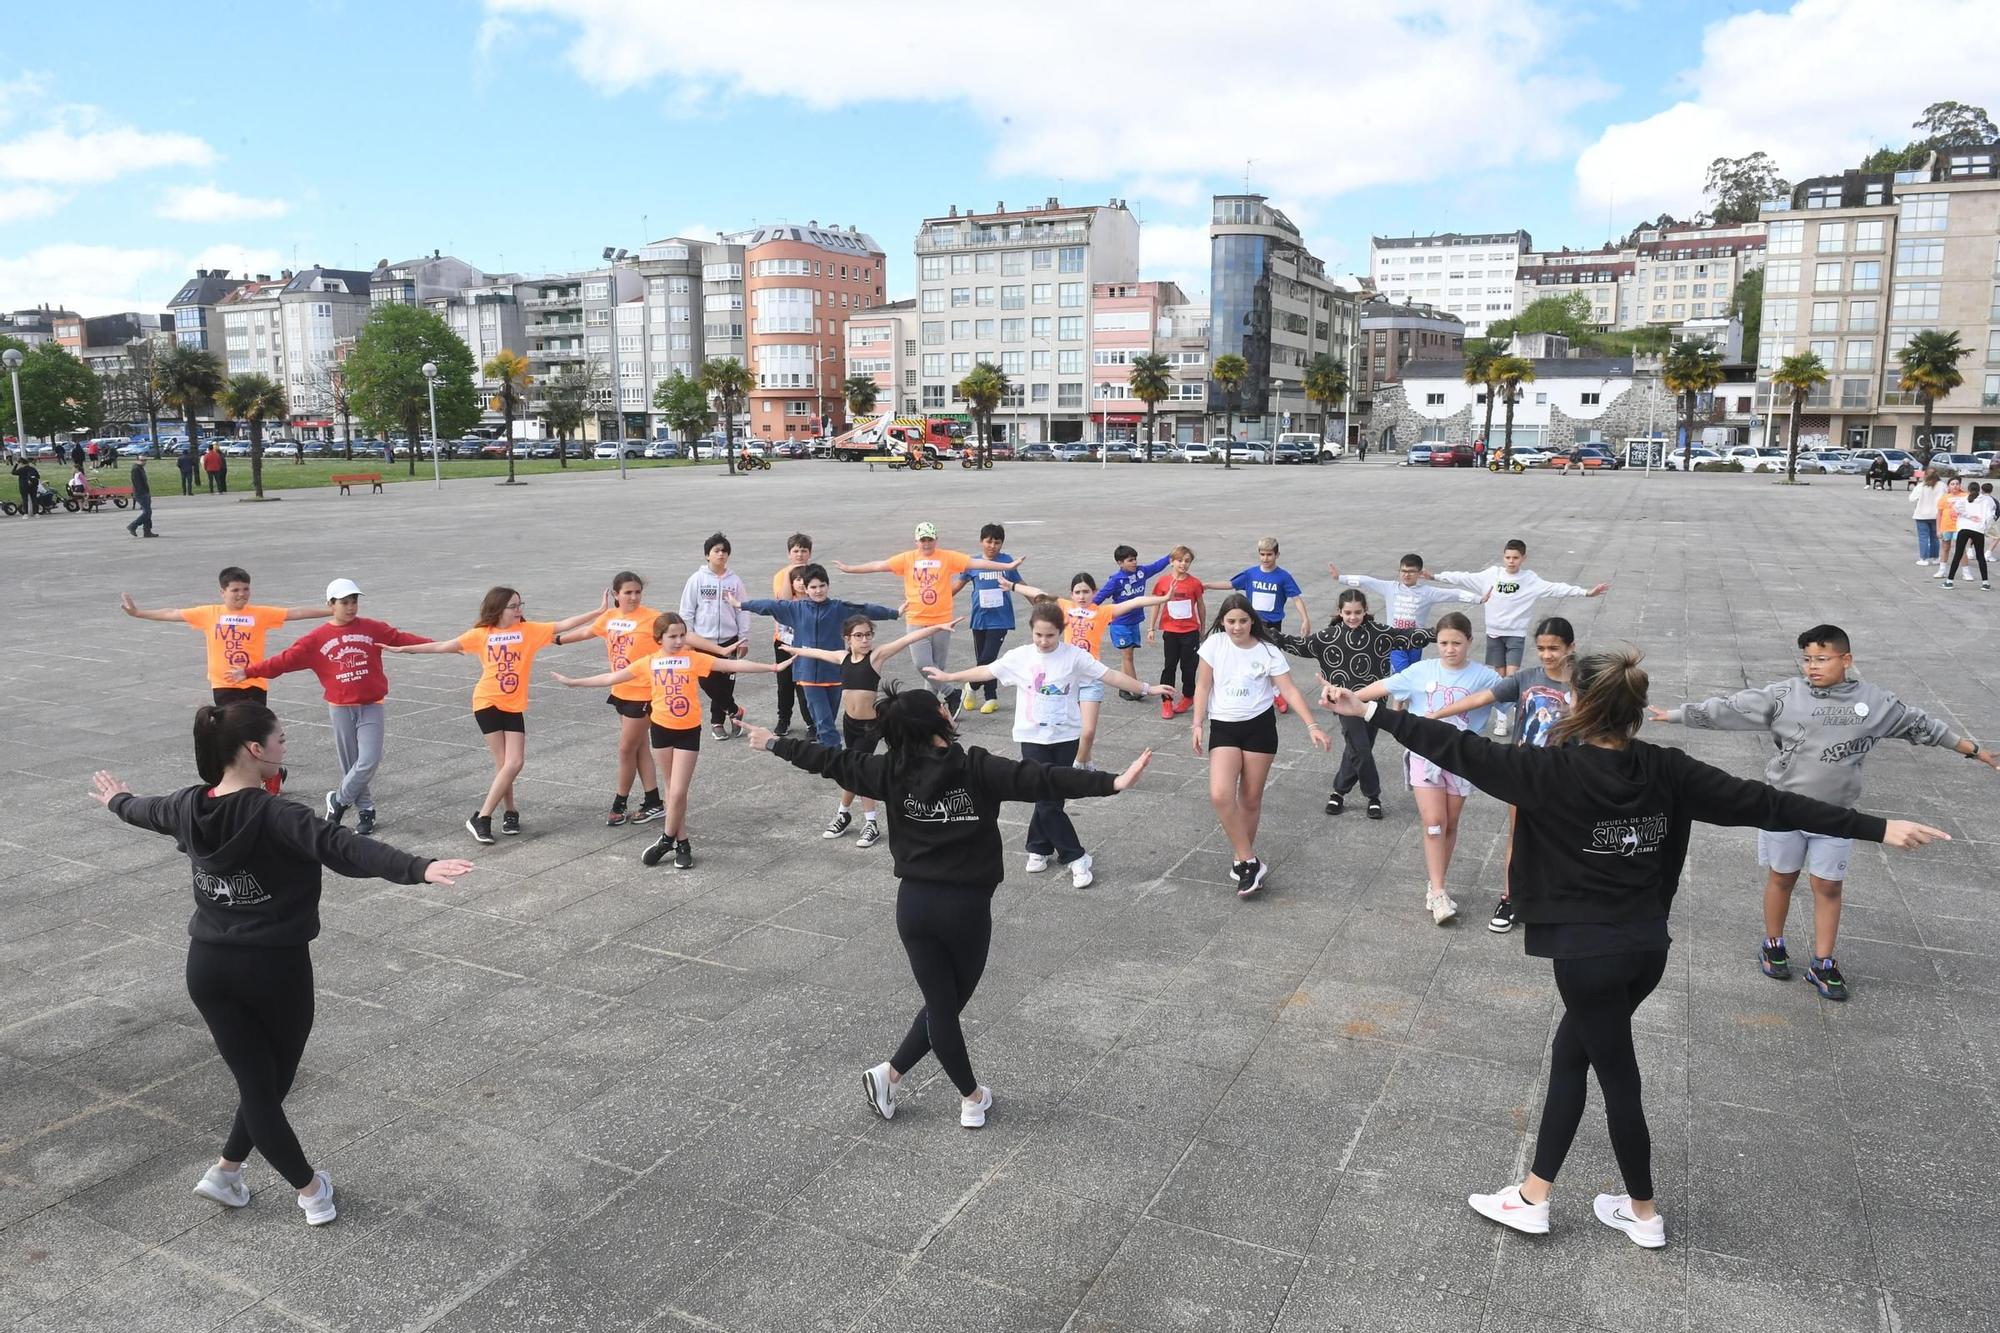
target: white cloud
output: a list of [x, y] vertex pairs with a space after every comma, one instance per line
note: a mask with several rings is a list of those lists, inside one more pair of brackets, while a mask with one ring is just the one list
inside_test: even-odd
[[1801, 0], [1785, 11], [1752, 11], [1719, 21], [1704, 30], [1701, 64], [1676, 78], [1683, 100], [1643, 120], [1612, 125], [1576, 161], [1576, 203], [1592, 215], [1615, 201], [1621, 219], [1667, 211], [1683, 216], [1703, 208], [1702, 184], [1711, 159], [1765, 151], [1791, 180], [1853, 168], [1875, 146], [1901, 146], [1918, 135], [1909, 127], [1927, 104], [1950, 97], [1991, 104], [2000, 60], [2000, 32], [1990, 0], [1901, 0], [1890, 6], [1871, 0]]
[[283, 199], [260, 199], [236, 194], [209, 184], [171, 188], [156, 210], [157, 216], [168, 220], [202, 223], [269, 219], [283, 216], [291, 206]]
[[171, 131], [154, 133], [119, 125], [102, 124], [95, 108], [71, 106], [56, 110], [55, 122], [0, 143], [0, 178], [55, 184], [102, 183], [133, 172], [178, 166], [205, 167], [216, 161], [215, 151], [199, 137]]
[[164, 248], [90, 245], [61, 243], [42, 246], [18, 255], [0, 255], [0, 309], [17, 309], [41, 305], [62, 306], [90, 316], [134, 310], [157, 314], [196, 268], [225, 268], [237, 273], [278, 271], [279, 253], [229, 244], [213, 245], [193, 255]]
[[[1136, 23], [1131, 8], [1050, 0], [1018, 0], [999, 22], [936, 23], [915, 0], [852, 0], [839, 12], [842, 31], [890, 33], [886, 49], [828, 79], [800, 75], [825, 64], [828, 12], [814, 0], [766, 0], [753, 41], [745, 41], [739, 10], [728, 6], [659, 5], [655, 0], [485, 0], [493, 17], [558, 20], [573, 33], [565, 55], [582, 81], [610, 92], [663, 82], [671, 105], [749, 98], [787, 99], [816, 112], [880, 102], [961, 103], [992, 127], [991, 170], [1038, 180], [1238, 179], [1253, 155], [1255, 177], [1284, 183], [1290, 193], [1317, 196], [1559, 156], [1575, 146], [1567, 115], [1604, 92], [1596, 81], [1565, 65], [1561, 44], [1565, 24], [1545, 0], [1383, 0], [1371, 5], [1275, 0], [1218, 18], [1212, 5], [1191, 0], [1155, 0]], [[1131, 77], [1131, 71], [1188, 70], [1188, 77]]]
[[1211, 249], [1206, 222], [1182, 224], [1148, 220], [1141, 231], [1141, 274], [1145, 280], [1169, 280], [1177, 282], [1191, 299], [1199, 300], [1208, 287]]
[[0, 189], [0, 222], [24, 221], [47, 216], [57, 211], [69, 197], [44, 187], [30, 186], [13, 189]]
[[0, 79], [0, 125], [5, 125], [31, 107], [39, 106], [46, 97], [50, 82], [46, 75], [28, 71], [12, 79]]

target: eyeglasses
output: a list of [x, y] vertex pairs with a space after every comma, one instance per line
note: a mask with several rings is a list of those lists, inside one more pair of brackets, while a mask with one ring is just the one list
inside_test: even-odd
[[517, 599], [507, 604], [506, 609], [514, 609], [518, 610], [523, 608], [524, 604], [522, 600]]
[[1840, 659], [1832, 656], [1804, 656], [1801, 660], [1806, 666], [1830, 666], [1838, 663]]

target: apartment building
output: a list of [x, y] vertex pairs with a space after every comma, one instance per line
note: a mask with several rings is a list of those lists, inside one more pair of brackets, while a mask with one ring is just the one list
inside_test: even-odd
[[1160, 417], [1171, 422], [1170, 437], [1174, 443], [1202, 443], [1208, 439], [1208, 378], [1211, 307], [1205, 302], [1186, 301], [1162, 308], [1154, 350], [1168, 359], [1172, 372], [1172, 393], [1159, 409]]
[[279, 296], [292, 274], [285, 273], [274, 279], [266, 273], [247, 279], [217, 299], [214, 314], [221, 330], [221, 350], [227, 374], [258, 373], [280, 384], [285, 384], [287, 364]]
[[1533, 251], [1532, 237], [1523, 229], [1508, 232], [1478, 234], [1442, 233], [1425, 236], [1371, 238], [1370, 277], [1377, 291], [1395, 301], [1426, 303], [1462, 317], [1469, 337], [1483, 336], [1488, 323], [1517, 314], [1517, 273], [1523, 255]]
[[173, 339], [173, 316], [133, 312], [83, 319], [83, 347], [78, 355], [102, 380], [131, 369], [130, 350], [132, 345]]
[[231, 278], [227, 270], [197, 269], [195, 276], [183, 285], [169, 303], [176, 339], [182, 345], [209, 351], [222, 351], [219, 329], [211, 336], [217, 305], [223, 297], [243, 285], [248, 278]]
[[867, 375], [873, 379], [877, 393], [875, 412], [914, 415], [919, 411], [918, 346], [916, 303], [914, 299], [875, 305], [846, 321], [846, 376]]
[[1360, 304], [1358, 312], [1360, 335], [1354, 345], [1354, 354], [1347, 362], [1356, 397], [1366, 399], [1383, 387], [1400, 381], [1405, 366], [1414, 361], [1462, 360], [1467, 325], [1462, 318], [1432, 306], [1377, 299]]
[[1120, 198], [1101, 206], [1066, 206], [1050, 196], [1041, 207], [1009, 211], [1002, 202], [989, 214], [952, 207], [946, 215], [923, 219], [915, 243], [919, 335], [918, 410], [932, 415], [965, 414], [957, 383], [982, 360], [1008, 371], [1010, 386], [995, 416], [995, 439], [1077, 441], [1088, 433], [1093, 339], [1090, 298], [1096, 287], [1139, 283], [1139, 224]]
[[[1187, 306], [1188, 298], [1178, 285], [1169, 281], [1100, 284], [1093, 288], [1091, 309], [1092, 355], [1091, 422], [1096, 440], [1131, 442], [1143, 440], [1148, 406], [1133, 393], [1130, 379], [1133, 362], [1140, 356], [1158, 353], [1176, 362], [1181, 351], [1166, 348], [1170, 326], [1166, 311]], [[1160, 441], [1173, 439], [1175, 403], [1170, 395], [1153, 413]]]
[[369, 293], [372, 306], [392, 304], [427, 305], [434, 301], [447, 298], [462, 290], [483, 285], [488, 276], [470, 263], [434, 251], [431, 256], [422, 256], [393, 264], [383, 261], [369, 274]]
[[846, 377], [847, 333], [852, 319], [884, 301], [885, 254], [875, 240], [851, 227], [823, 227], [815, 220], [803, 226], [787, 224], [760, 227], [729, 238], [743, 248], [744, 294], [749, 307], [746, 343], [753, 383], [748, 402], [749, 432], [767, 442], [835, 433], [847, 428], [847, 413], [840, 386]]
[[[1358, 333], [1357, 295], [1342, 289], [1326, 276], [1322, 262], [1307, 250], [1297, 227], [1261, 194], [1214, 195], [1211, 214], [1210, 361], [1230, 353], [1244, 357], [1250, 372], [1232, 396], [1238, 439], [1269, 439], [1284, 431], [1321, 431], [1326, 413], [1305, 395], [1303, 379], [1314, 358], [1325, 353], [1343, 360]], [[1221, 416], [1232, 404], [1211, 380], [1207, 408]]]
[[[589, 376], [600, 410], [595, 421], [586, 426], [585, 435], [599, 439], [646, 438], [648, 404], [639, 331], [643, 324], [644, 280], [634, 267], [613, 261], [601, 270], [548, 274], [526, 279], [515, 286], [530, 370], [539, 385], [569, 375]], [[546, 407], [546, 400], [531, 391], [528, 408], [531, 415]]]
[[1602, 331], [1624, 326], [1635, 306], [1633, 286], [1638, 267], [1636, 254], [1616, 245], [1607, 245], [1593, 250], [1577, 251], [1565, 247], [1553, 252], [1523, 252], [1515, 274], [1515, 305], [1519, 311], [1544, 298], [1581, 294], [1589, 303], [1588, 320]]
[[1746, 273], [1763, 266], [1766, 227], [1762, 221], [1752, 223], [1642, 229], [1626, 241], [1587, 250], [1527, 251], [1521, 255], [1516, 277], [1518, 310], [1546, 297], [1581, 293], [1590, 303], [1589, 321], [1603, 331], [1674, 325], [1729, 315], [1736, 283]]
[[55, 327], [58, 322], [67, 324], [80, 318], [74, 312], [43, 306], [0, 314], [0, 335], [17, 340], [32, 349], [55, 340]]
[[[1891, 174], [1851, 172], [1801, 181], [1787, 199], [1765, 203], [1767, 252], [1756, 404], [1773, 434], [1790, 409], [1785, 392], [1771, 393], [1770, 373], [1789, 354], [1811, 351], [1827, 369], [1830, 381], [1807, 400], [1801, 420], [1802, 439], [1834, 445], [1972, 450], [2000, 448], [2000, 428], [1992, 414], [2000, 404], [2000, 154], [1990, 147], [1940, 152], [1923, 168]], [[1928, 330], [1956, 332], [1971, 354], [1959, 365], [1965, 384], [1936, 403], [1931, 438], [1923, 442], [1921, 399], [1900, 389], [1900, 351], [1917, 333]]]

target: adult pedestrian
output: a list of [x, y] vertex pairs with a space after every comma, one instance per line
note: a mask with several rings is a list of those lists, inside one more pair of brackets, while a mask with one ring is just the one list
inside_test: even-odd
[[1553, 1038], [1548, 1086], [1531, 1170], [1523, 1181], [1467, 1200], [1483, 1216], [1530, 1235], [1549, 1231], [1549, 1195], [1581, 1121], [1591, 1069], [1596, 1071], [1624, 1193], [1597, 1195], [1593, 1210], [1600, 1221], [1646, 1249], [1666, 1245], [1665, 1225], [1656, 1203], [1631, 1017], [1664, 976], [1671, 941], [1666, 924], [1695, 822], [1816, 832], [1912, 848], [1949, 835], [1920, 823], [1884, 819], [1734, 777], [1675, 750], [1635, 739], [1646, 717], [1647, 679], [1636, 650], [1593, 653], [1576, 664], [1576, 703], [1544, 748], [1496, 744], [1468, 729], [1363, 702], [1350, 690], [1328, 689], [1325, 700], [1340, 714], [1362, 717], [1438, 767], [1458, 774], [1519, 810], [1512, 855], [1512, 880], [1528, 956], [1549, 959], [1565, 1011]]
[[34, 517], [38, 512], [36, 500], [41, 480], [39, 471], [26, 451], [29, 447], [24, 443], [22, 452], [10, 461], [10, 471], [15, 475], [21, 498], [22, 513]]
[[202, 457], [202, 466], [210, 493], [220, 493], [227, 489], [223, 476], [224, 463], [219, 448], [212, 440]]
[[306, 806], [271, 796], [264, 788], [283, 764], [285, 737], [274, 713], [260, 704], [243, 703], [197, 709], [193, 743], [199, 783], [161, 797], [139, 797], [107, 772], [96, 772], [92, 796], [128, 824], [173, 837], [190, 858], [195, 909], [189, 925], [186, 979], [189, 993], [238, 1087], [239, 1101], [219, 1159], [194, 1187], [194, 1193], [236, 1209], [252, 1200], [242, 1169], [253, 1147], [293, 1186], [309, 1226], [336, 1219], [332, 1176], [311, 1165], [283, 1109], [314, 1021], [314, 985], [309, 943], [318, 933], [322, 867], [348, 877], [449, 886], [474, 867], [468, 861], [425, 859], [322, 823]]
[[[1916, 562], [1921, 565], [1934, 563], [1941, 558], [1938, 529], [1938, 502], [1943, 493], [1943, 478], [1937, 468], [1928, 468], [1922, 473], [1921, 480], [1911, 489], [1911, 513], [1916, 532], [1918, 554]], [[1883, 465], [1879, 455], [1871, 466]]]
[[135, 457], [129, 473], [133, 504], [138, 512], [131, 522], [126, 525], [127, 534], [149, 538], [157, 537], [152, 525], [152, 498], [149, 479], [146, 470], [147, 457], [142, 453]]
[[975, 1078], [959, 1017], [984, 972], [992, 936], [991, 899], [1005, 875], [997, 815], [1002, 802], [1108, 797], [1136, 785], [1152, 758], [1146, 749], [1119, 775], [1000, 758], [979, 747], [962, 749], [945, 701], [924, 690], [897, 692], [892, 688], [878, 707], [886, 755], [831, 749], [797, 738], [778, 739], [759, 726], [748, 730], [752, 749], [769, 751], [800, 769], [834, 780], [841, 788], [883, 802], [898, 885], [896, 927], [924, 1001], [892, 1058], [863, 1071], [862, 1082], [869, 1107], [886, 1120], [896, 1115], [898, 1084], [926, 1054], [934, 1054], [961, 1095], [960, 1124], [967, 1128], [982, 1128], [993, 1103], [992, 1092]]
[[198, 461], [191, 449], [183, 448], [177, 454], [177, 466], [184, 496], [192, 496], [196, 493], [195, 478]]
[[73, 442], [69, 451], [69, 459], [76, 471], [81, 472], [85, 470], [86, 456], [84, 446], [79, 442]]
[[226, 494], [228, 490], [228, 455], [222, 452], [219, 446], [212, 446], [217, 462], [217, 475], [220, 491]]

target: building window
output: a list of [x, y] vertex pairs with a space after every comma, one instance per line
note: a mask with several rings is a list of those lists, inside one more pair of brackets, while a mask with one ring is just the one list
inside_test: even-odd
[[1010, 318], [999, 321], [1001, 342], [1022, 342], [1024, 337], [1025, 321], [1020, 318]]
[[962, 254], [950, 256], [950, 270], [952, 274], [958, 275], [968, 274], [972, 272], [972, 256]]
[[1817, 250], [1822, 253], [1841, 253], [1847, 249], [1848, 224], [1844, 222], [1822, 223], [1819, 228]]
[[1945, 243], [1941, 240], [1918, 240], [1904, 239], [1899, 241], [1896, 248], [1895, 273], [1897, 278], [1932, 277], [1941, 276]]
[[951, 368], [953, 373], [962, 374], [969, 371], [972, 367], [972, 357], [970, 352], [956, 352], [951, 354]]
[[950, 321], [950, 333], [952, 341], [961, 341], [971, 338], [971, 320], [959, 319]]
[[1845, 355], [1841, 365], [1843, 370], [1853, 372], [1872, 372], [1874, 365], [1874, 345], [1872, 340], [1850, 340], [1845, 345]]
[[1836, 261], [1815, 264], [1814, 273], [1814, 292], [1831, 292], [1840, 290], [1843, 280], [1844, 265]]
[[1058, 385], [1057, 408], [1082, 408], [1084, 399], [1083, 386], [1080, 382], [1074, 383], [1065, 382]]
[[1799, 291], [1801, 264], [1798, 260], [1768, 262], [1766, 269], [1765, 288], [1766, 293], [1790, 293]]
[[1009, 285], [1000, 287], [1000, 305], [1002, 309], [1018, 310], [1024, 308], [1025, 300], [1025, 288], [1020, 285]]
[[1003, 276], [1018, 276], [1024, 273], [1026, 256], [1023, 251], [1007, 251], [1001, 257], [1001, 272]]
[[945, 332], [945, 324], [940, 321], [927, 321], [922, 324], [921, 329], [922, 343], [927, 346], [941, 345], [946, 341]]
[[1058, 374], [1073, 375], [1082, 373], [1083, 367], [1082, 351], [1078, 349], [1063, 349], [1058, 352], [1057, 363]]
[[942, 312], [946, 307], [945, 300], [946, 294], [943, 288], [926, 288], [921, 293], [921, 310], [925, 313], [935, 313]]
[[1596, 406], [1601, 404], [1601, 392], [1582, 392], [1580, 396], [1580, 406]]
[[1858, 252], [1879, 251], [1884, 248], [1885, 230], [1885, 220], [1857, 220], [1854, 225], [1854, 236], [1853, 249]]
[[925, 280], [941, 280], [946, 276], [944, 256], [927, 256], [922, 259], [921, 266], [921, 277]]
[[1081, 341], [1084, 337], [1083, 318], [1079, 316], [1066, 316], [1058, 319], [1058, 341]]
[[922, 373], [927, 377], [942, 377], [946, 372], [946, 356], [941, 353], [926, 353], [922, 358]]
[[1441, 392], [1432, 392], [1426, 394], [1425, 400], [1426, 406], [1443, 406], [1445, 401], [1445, 395]]
[[955, 287], [950, 290], [950, 306], [954, 308], [969, 307], [972, 303], [972, 289], [968, 287]]
[[922, 386], [922, 406], [926, 409], [941, 409], [946, 405], [945, 396], [945, 386], [941, 384], [927, 384]]
[[990, 286], [983, 286], [975, 289], [975, 306], [992, 307], [996, 302], [995, 288]]
[[1879, 291], [1881, 284], [1881, 261], [1856, 261], [1853, 266], [1851, 286], [1854, 291]]
[[1053, 285], [1039, 283], [1032, 286], [1032, 304], [1043, 305], [1051, 304], [1053, 300]]
[[1872, 299], [1849, 301], [1847, 328], [1852, 332], [1873, 332], [1878, 326], [1878, 302]]
[[1801, 252], [1803, 245], [1804, 220], [1771, 221], [1767, 230], [1767, 251], [1771, 254], [1795, 254]]
[[1054, 259], [1054, 251], [1050, 249], [1037, 249], [1032, 252], [1032, 269], [1037, 270], [1047, 270], [1053, 267]]
[[998, 256], [990, 252], [983, 252], [976, 255], [974, 267], [977, 273], [990, 274], [996, 272]]
[[1052, 336], [1053, 328], [1053, 319], [1049, 317], [1033, 317], [1030, 322], [1030, 336], [1037, 339], [1047, 339]]
[[1901, 197], [1899, 232], [1925, 231], [1942, 231], [1947, 229], [1949, 196], [1942, 194], [1906, 194]]
[[1025, 367], [1025, 359], [1022, 352], [1002, 352], [1000, 359], [1000, 368], [1002, 372], [1011, 376], [1024, 373]]
[[1038, 383], [1030, 386], [1030, 398], [1033, 403], [1046, 404], [1049, 400], [1049, 385], [1045, 383]]
[[1084, 303], [1083, 295], [1084, 285], [1080, 283], [1063, 283], [1058, 285], [1058, 306], [1062, 308], [1081, 308]]
[[1066, 273], [1081, 273], [1085, 271], [1085, 247], [1062, 247], [1059, 251], [1059, 260], [1058, 271]]
[[1839, 328], [1839, 310], [1840, 306], [1838, 301], [1817, 301], [1812, 304], [1810, 331], [1816, 333], [1836, 332]]
[[1899, 283], [1893, 287], [1890, 314], [1891, 322], [1907, 320], [1936, 320], [1939, 314], [1941, 291], [1941, 283], [1932, 282], [1916, 283]]

